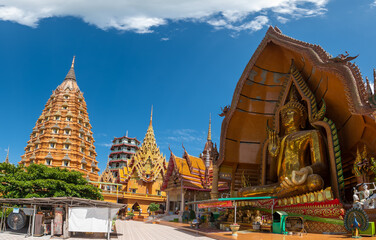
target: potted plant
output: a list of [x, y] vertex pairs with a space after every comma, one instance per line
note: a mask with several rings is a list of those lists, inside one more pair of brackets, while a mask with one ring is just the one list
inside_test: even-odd
[[133, 219], [134, 215], [134, 213], [132, 212], [128, 212], [127, 214], [129, 218], [129, 219]]
[[232, 236], [238, 236], [238, 235], [237, 233], [240, 227], [240, 225], [236, 223], [234, 223], [230, 225], [230, 228], [232, 232]]
[[155, 216], [155, 211], [157, 211], [159, 209], [160, 205], [155, 203], [151, 203], [149, 206], [149, 210], [152, 212], [153, 220], [153, 224], [155, 224], [154, 218]]

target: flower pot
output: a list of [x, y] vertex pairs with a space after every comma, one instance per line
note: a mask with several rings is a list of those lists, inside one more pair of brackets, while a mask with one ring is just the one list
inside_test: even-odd
[[230, 228], [232, 232], [232, 236], [237, 236], [238, 234], [237, 233], [240, 227], [240, 225], [230, 225]]

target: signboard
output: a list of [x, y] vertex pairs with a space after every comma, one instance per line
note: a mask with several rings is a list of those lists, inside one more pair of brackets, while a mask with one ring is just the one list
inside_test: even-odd
[[216, 202], [213, 202], [198, 204], [198, 208], [208, 208], [225, 207], [232, 207], [233, 205], [232, 206], [232, 201], [220, 201]]

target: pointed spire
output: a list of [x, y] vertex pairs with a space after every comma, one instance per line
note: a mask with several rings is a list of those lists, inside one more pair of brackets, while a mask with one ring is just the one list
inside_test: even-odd
[[5, 163], [9, 163], [9, 147], [8, 145], [7, 155], [6, 156]]
[[74, 69], [75, 55], [73, 58], [71, 67], [65, 78], [65, 80], [71, 79], [72, 80], [76, 81], [76, 78]]
[[128, 129], [126, 132], [126, 137], [128, 137]]
[[152, 127], [152, 122], [153, 108], [153, 104], [151, 107], [151, 113], [150, 120], [149, 127]]
[[373, 91], [375, 95], [376, 93], [376, 83], [375, 85], [376, 81], [376, 69], [373, 69], [374, 83], [373, 82], [374, 86], [374, 87]]
[[210, 112], [209, 122], [208, 133], [207, 140], [210, 141], [211, 141], [211, 114]]

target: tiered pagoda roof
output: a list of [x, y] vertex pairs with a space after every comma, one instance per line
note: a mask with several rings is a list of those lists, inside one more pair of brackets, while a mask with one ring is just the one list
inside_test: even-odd
[[157, 180], [157, 178], [163, 178], [167, 167], [166, 164], [166, 160], [156, 143], [156, 142], [152, 125], [152, 111], [149, 125], [148, 129], [142, 144], [140, 148], [133, 157], [129, 164], [127, 166], [120, 170], [120, 182], [128, 182], [131, 177], [135, 175], [144, 182], [153, 182]]
[[[86, 104], [82, 93], [77, 84], [74, 68], [74, 58], [71, 67], [63, 82], [53, 91], [51, 96], [48, 100], [42, 113], [38, 119], [27, 143], [25, 150], [25, 154], [21, 156], [22, 160], [18, 163], [28, 166], [32, 163], [63, 167], [83, 172], [90, 180], [97, 180], [99, 169], [97, 165], [95, 148]], [[80, 161], [85, 158], [85, 161]]]

